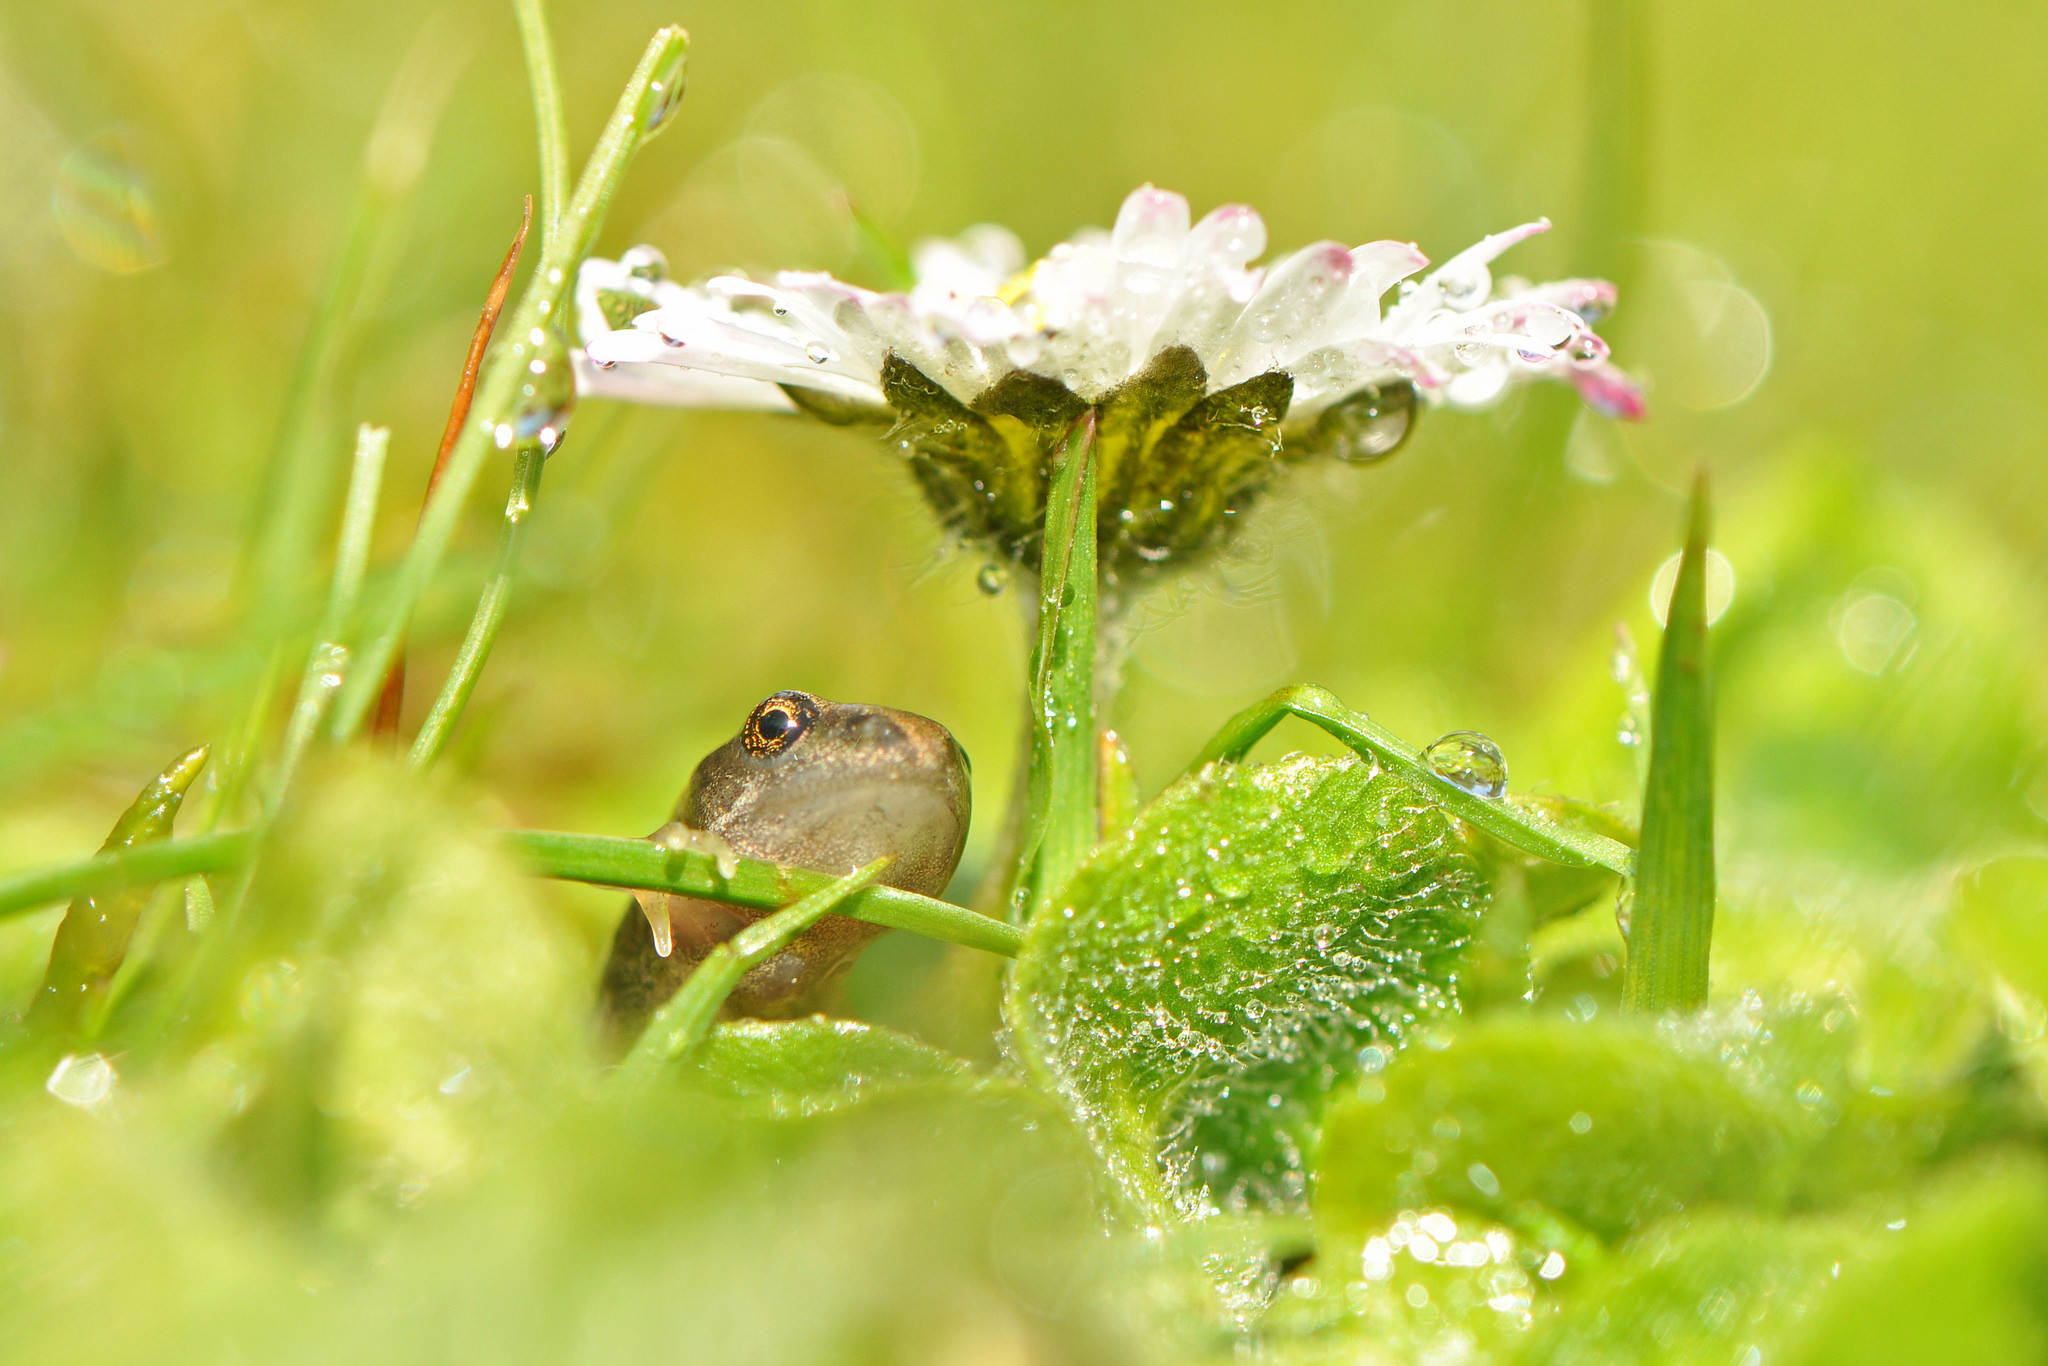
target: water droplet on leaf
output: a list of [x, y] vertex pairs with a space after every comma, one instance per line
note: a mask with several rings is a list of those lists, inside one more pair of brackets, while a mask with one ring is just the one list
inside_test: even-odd
[[1500, 797], [1506, 789], [1507, 773], [1505, 759], [1498, 747], [1486, 735], [1471, 731], [1454, 731], [1438, 739], [1424, 751], [1423, 758], [1433, 773], [1456, 786], [1474, 795], [1491, 799]]
[[637, 123], [643, 139], [657, 134], [666, 124], [679, 104], [684, 92], [684, 78], [687, 50], [683, 43], [677, 42], [658, 68], [641, 99], [637, 115]]

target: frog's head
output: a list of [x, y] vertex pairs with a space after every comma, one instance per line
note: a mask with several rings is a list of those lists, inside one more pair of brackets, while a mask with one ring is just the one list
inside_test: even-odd
[[772, 694], [749, 714], [739, 734], [701, 761], [674, 815], [684, 824], [722, 836], [741, 854], [841, 875], [887, 853], [896, 856], [883, 881], [932, 896], [949, 882], [964, 845], [970, 814], [969, 762], [964, 751], [943, 725], [922, 716], [880, 706], [838, 703], [795, 690]]

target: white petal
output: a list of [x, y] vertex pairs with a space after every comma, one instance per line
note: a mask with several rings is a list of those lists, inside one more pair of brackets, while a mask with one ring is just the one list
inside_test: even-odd
[[1179, 268], [1187, 256], [1191, 214], [1185, 197], [1147, 185], [1131, 193], [1122, 204], [1112, 234], [1112, 250], [1120, 261], [1171, 270]]
[[1212, 373], [1212, 383], [1220, 387], [1235, 384], [1336, 340], [1327, 325], [1344, 303], [1352, 267], [1350, 253], [1338, 243], [1326, 241], [1303, 248], [1274, 267], [1229, 332]]
[[579, 396], [671, 406], [737, 410], [790, 412], [796, 407], [779, 387], [772, 384], [664, 364], [615, 363], [608, 368], [598, 366], [580, 351], [572, 354]]

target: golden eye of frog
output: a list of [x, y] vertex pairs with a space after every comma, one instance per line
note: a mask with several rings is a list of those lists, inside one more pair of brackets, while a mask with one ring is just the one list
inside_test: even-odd
[[[885, 855], [895, 856], [882, 881], [902, 889], [937, 896], [953, 876], [970, 820], [969, 765], [964, 751], [943, 726], [922, 716], [878, 706], [836, 703], [798, 691], [783, 691], [759, 703], [736, 736], [702, 759], [657, 840], [676, 846], [737, 854], [838, 875]], [[631, 1038], [715, 946], [768, 912], [657, 892], [641, 892], [619, 923], [602, 980], [602, 1009], [607, 1025], [620, 1038]], [[727, 1014], [776, 1018], [804, 1013], [884, 928], [832, 914], [781, 953], [748, 973], [727, 1003]]]

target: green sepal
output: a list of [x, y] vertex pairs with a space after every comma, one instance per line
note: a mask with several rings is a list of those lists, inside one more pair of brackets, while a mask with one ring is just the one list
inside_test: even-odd
[[780, 384], [779, 388], [801, 412], [833, 426], [880, 425], [891, 423], [894, 416], [889, 408], [876, 406], [816, 389], [792, 384]]
[[1220, 543], [1233, 516], [1269, 482], [1281, 449], [1281, 426], [1291, 400], [1293, 381], [1285, 372], [1270, 371], [1205, 397], [1188, 409], [1135, 465], [1118, 516], [1120, 523], [1115, 549], [1115, 566], [1128, 572], [1146, 563], [1183, 559]]
[[659, 307], [651, 294], [635, 291], [601, 288], [595, 292], [598, 306], [608, 326], [615, 331], [630, 328], [635, 317]]
[[986, 543], [1000, 553], [1035, 566], [1038, 556], [1047, 472], [1038, 440], [1013, 441], [907, 361], [893, 353], [885, 359], [881, 376], [883, 392], [899, 419], [884, 436], [908, 457], [914, 477], [940, 520], [953, 535]]

